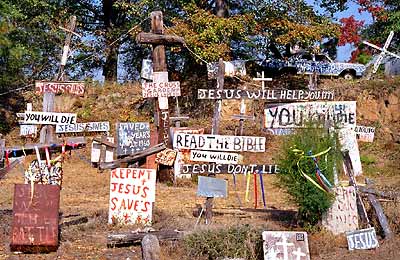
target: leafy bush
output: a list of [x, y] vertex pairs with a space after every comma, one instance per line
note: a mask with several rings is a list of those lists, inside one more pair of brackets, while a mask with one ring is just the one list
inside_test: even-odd
[[190, 259], [200, 258], [203, 259], [216, 259], [224, 257], [238, 258], [239, 257], [247, 259], [263, 259], [262, 235], [262, 229], [259, 230], [252, 228], [248, 225], [241, 225], [243, 226], [230, 227], [211, 230], [203, 230], [191, 234], [185, 237], [184, 242], [185, 248], [187, 255], [191, 257]]
[[286, 189], [291, 198], [299, 207], [298, 218], [301, 225], [310, 228], [318, 223], [322, 219], [322, 214], [326, 212], [333, 202], [334, 195], [320, 189], [303, 175], [303, 173], [308, 175], [317, 183], [315, 162], [310, 157], [303, 157], [311, 151], [315, 155], [330, 148], [329, 152], [318, 157], [318, 165], [322, 173], [329, 181], [333, 186], [333, 171], [334, 165], [341, 165], [339, 160], [341, 158], [339, 149], [335, 148], [335, 143], [338, 144], [337, 138], [337, 134], [332, 135], [328, 134], [326, 130], [321, 128], [305, 128], [297, 131], [294, 135], [288, 136], [283, 145], [282, 150], [279, 156], [278, 163], [281, 173], [277, 175], [279, 180], [278, 184], [282, 187]]

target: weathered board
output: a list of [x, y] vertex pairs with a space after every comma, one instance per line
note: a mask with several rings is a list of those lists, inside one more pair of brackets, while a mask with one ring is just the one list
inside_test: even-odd
[[185, 133], [178, 133], [174, 135], [174, 147], [181, 149], [195, 149], [211, 151], [222, 151], [245, 152], [265, 152], [265, 137], [241, 136], [210, 135], [189, 134]]
[[251, 164], [247, 165], [237, 164], [236, 165], [232, 164], [217, 164], [211, 163], [213, 164], [183, 164], [181, 170], [181, 174], [202, 174], [206, 173], [215, 174], [240, 174], [253, 173], [257, 171], [261, 174], [274, 174], [279, 173], [278, 165], [265, 165]]
[[143, 59], [142, 62], [141, 74], [141, 78], [148, 80], [153, 80], [153, 64], [151, 59]]
[[355, 127], [356, 123], [356, 101], [334, 101], [330, 102], [304, 102], [280, 104], [267, 104], [265, 110], [265, 118], [264, 122], [266, 128], [295, 128], [304, 127], [308, 121], [312, 121], [322, 128], [328, 122], [333, 126], [338, 128], [351, 127]]
[[200, 162], [213, 162], [221, 164], [237, 164], [242, 160], [242, 156], [241, 155], [237, 153], [217, 152], [207, 151], [195, 150], [191, 150], [190, 155], [190, 159], [191, 161]]
[[351, 128], [344, 128], [339, 130], [339, 142], [341, 146], [341, 151], [348, 150], [349, 154], [353, 168], [354, 176], [358, 176], [362, 175], [362, 166], [359, 151], [358, 143], [356, 139], [356, 135], [355, 131]]
[[222, 179], [215, 178], [203, 176], [198, 176], [198, 183], [197, 196], [202, 197], [213, 197], [226, 198], [227, 196], [227, 181]]
[[110, 130], [110, 126], [109, 122], [105, 121], [101, 122], [97, 122], [77, 123], [72, 125], [68, 124], [57, 124], [56, 127], [56, 133], [68, 133], [89, 132], [109, 132]]
[[356, 201], [356, 192], [354, 186], [344, 187], [339, 187], [334, 188], [336, 198], [334, 202], [328, 212], [323, 216], [322, 223], [324, 227], [336, 235], [344, 232], [353, 231], [357, 230], [358, 226], [358, 217]]
[[[223, 61], [225, 69], [224, 70], [224, 76], [232, 77], [237, 76], [245, 76], [246, 74], [246, 65], [245, 67], [246, 60], [236, 60], [232, 61]], [[209, 79], [213, 79], [217, 78], [218, 73], [219, 63], [217, 62], [213, 62], [211, 63], [207, 63], [207, 67], [208, 77]]]
[[150, 147], [150, 127], [149, 123], [145, 122], [126, 122], [122, 123], [117, 123], [117, 140], [118, 144], [117, 149], [117, 156], [129, 155], [137, 152], [142, 151]]
[[41, 112], [25, 111], [24, 116], [24, 124], [48, 124], [52, 125], [59, 124], [76, 124], [77, 114], [69, 113], [61, 113], [45, 112]]
[[159, 164], [161, 164], [169, 166], [173, 166], [174, 163], [177, 155], [177, 151], [168, 148], [156, 154], [155, 162]]
[[253, 90], [235, 89], [198, 89], [198, 99], [244, 99], [267, 100], [285, 101], [308, 100], [334, 100], [334, 91], [316, 90], [298, 90], [276, 89]]
[[59, 93], [67, 93], [76, 95], [81, 96], [84, 94], [85, 88], [84, 82], [76, 81], [53, 82], [45, 81], [36, 81], [35, 84], [35, 89], [37, 94], [42, 94], [46, 92], [51, 92], [56, 94]]
[[359, 141], [368, 142], [373, 142], [374, 138], [375, 131], [375, 127], [371, 127], [361, 126], [358, 125], [355, 127], [356, 137]]
[[[16, 184], [14, 190], [13, 219], [11, 234], [11, 240], [10, 247], [12, 251], [31, 252], [52, 251], [56, 251], [58, 246], [58, 233], [60, 190], [59, 186], [51, 185], [34, 184], [33, 192], [30, 184]], [[33, 194], [33, 198], [31, 202], [31, 191]]]
[[370, 249], [379, 247], [379, 243], [376, 234], [375, 229], [376, 228], [372, 227], [370, 228], [358, 230], [351, 232], [346, 232], [346, 235], [348, 244], [348, 248], [349, 250], [360, 249]]
[[165, 97], [177, 96], [181, 96], [180, 83], [179, 81], [171, 81], [167, 82], [143, 82], [142, 85], [142, 92], [143, 98]]
[[[100, 158], [102, 146], [102, 144], [94, 140], [93, 139], [91, 150], [91, 162], [97, 163], [100, 162]], [[103, 162], [111, 162], [113, 161], [114, 153], [114, 148], [109, 146], [106, 146], [105, 151], [105, 161]], [[106, 139], [107, 141], [112, 143], [114, 142], [114, 138], [112, 137], [107, 137]]]
[[[190, 158], [190, 149], [179, 149], [174, 145], [173, 144], [173, 148], [178, 151], [176, 159], [174, 165], [174, 174], [175, 178], [178, 177], [185, 177], [190, 178], [190, 174], [181, 175], [181, 165], [189, 163], [191, 163]], [[204, 132], [204, 128], [196, 128], [178, 127], [177, 127], [170, 128], [171, 137], [174, 138], [175, 135], [179, 133], [201, 134], [205, 133]]]
[[262, 234], [263, 240], [264, 260], [276, 260], [280, 259], [287, 260], [310, 260], [310, 257], [308, 241], [308, 237], [306, 232], [286, 231], [264, 231]]
[[37, 132], [37, 126], [35, 125], [20, 125], [20, 136], [36, 136]]
[[109, 224], [119, 223], [126, 224], [151, 224], [152, 220], [152, 203], [155, 202], [156, 176], [156, 170], [152, 169], [130, 168], [118, 168], [111, 171], [110, 184], [109, 218], [108, 221]]

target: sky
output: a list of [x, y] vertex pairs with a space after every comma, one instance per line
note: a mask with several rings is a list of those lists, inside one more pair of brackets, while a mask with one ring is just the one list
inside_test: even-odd
[[[347, 4], [348, 8], [348, 9], [342, 12], [334, 14], [334, 18], [338, 23], [341, 18], [345, 18], [350, 17], [352, 14], [356, 20], [364, 20], [364, 25], [367, 25], [372, 23], [372, 17], [369, 13], [363, 12], [360, 14], [358, 10], [360, 6], [352, 1], [348, 1], [350, 2]], [[351, 56], [351, 52], [355, 49], [353, 45], [347, 44], [348, 45], [338, 47], [338, 51], [336, 60], [339, 61], [344, 62], [349, 60]], [[313, 6], [314, 6], [314, 10], [320, 13], [322, 13], [322, 11], [318, 6], [314, 5], [315, 0], [306, 0], [307, 3]], [[365, 40], [369, 40], [367, 39], [362, 39]]]

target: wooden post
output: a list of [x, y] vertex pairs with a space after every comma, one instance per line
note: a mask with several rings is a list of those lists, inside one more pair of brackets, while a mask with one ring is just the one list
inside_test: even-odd
[[142, 259], [145, 260], [159, 260], [161, 251], [159, 243], [157, 236], [156, 236], [152, 234], [148, 234], [143, 237], [141, 244], [142, 246]]
[[[265, 75], [263, 70], [261, 73], [261, 78], [253, 78], [254, 81], [261, 81], [262, 87], [263, 92], [265, 89], [265, 81], [272, 81], [272, 78], [265, 78]], [[264, 128], [264, 118], [261, 113], [259, 117], [260, 129], [262, 129]], [[265, 100], [262, 105], [263, 105], [263, 109], [265, 106]], [[257, 119], [257, 116], [256, 117]]]
[[5, 139], [0, 139], [0, 168], [3, 167], [3, 158], [5, 150]]
[[379, 202], [373, 194], [368, 194], [367, 199], [368, 197], [368, 199], [375, 211], [378, 218], [379, 223], [381, 226], [384, 233], [384, 235], [385, 239], [389, 239], [392, 238], [393, 235], [390, 229], [387, 219]]
[[[213, 119], [212, 126], [212, 133], [210, 134], [217, 135], [219, 131], [220, 115], [221, 110], [222, 106], [222, 99], [217, 99], [216, 102], [214, 109]], [[219, 90], [223, 90], [224, 82], [224, 80], [225, 66], [222, 58], [219, 59], [218, 70], [217, 81], [217, 85], [216, 89]]]

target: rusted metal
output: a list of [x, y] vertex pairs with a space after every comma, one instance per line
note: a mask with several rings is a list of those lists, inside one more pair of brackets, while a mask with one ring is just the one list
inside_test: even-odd
[[11, 251], [17, 251], [31, 253], [56, 251], [58, 247], [59, 229], [59, 213], [60, 191], [59, 186], [55, 185], [50, 185], [34, 184], [33, 193], [32, 197], [31, 184], [16, 184], [14, 190], [13, 218], [10, 247]]

